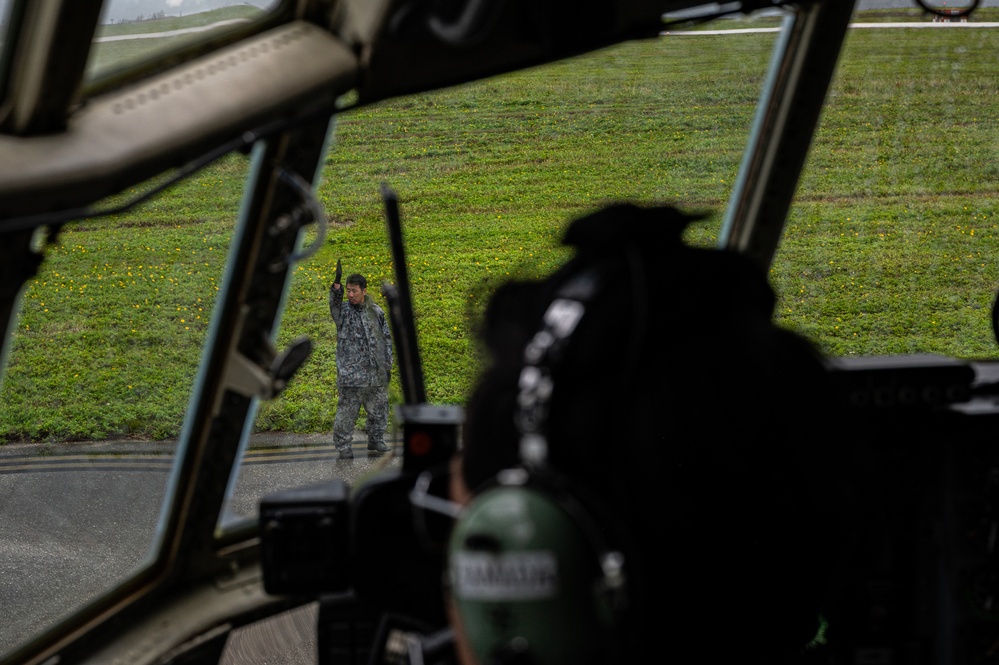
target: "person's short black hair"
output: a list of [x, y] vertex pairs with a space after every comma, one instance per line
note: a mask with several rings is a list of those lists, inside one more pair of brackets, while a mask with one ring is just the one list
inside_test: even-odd
[[367, 284], [366, 279], [363, 275], [357, 273], [353, 273], [347, 277], [346, 284], [351, 285], [359, 285], [362, 289], [366, 289]]

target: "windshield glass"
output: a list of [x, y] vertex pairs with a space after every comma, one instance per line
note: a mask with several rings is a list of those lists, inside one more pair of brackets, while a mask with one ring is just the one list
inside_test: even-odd
[[261, 18], [281, 4], [281, 0], [248, 0], [238, 3], [221, 0], [106, 0], [86, 71], [87, 81], [112, 72], [123, 70], [167, 52], [189, 45]]
[[199, 178], [172, 188], [172, 194], [113, 217], [66, 225], [45, 250], [45, 263], [22, 292], [20, 316], [11, 331], [12, 343], [0, 396], [0, 522], [4, 524], [0, 547], [3, 575], [0, 584], [0, 656], [125, 581], [148, 560], [156, 544], [157, 526], [200, 357], [207, 337], [246, 170], [246, 157], [232, 156], [211, 167]]
[[968, 359], [999, 357], [990, 316], [999, 278], [999, 109], [995, 103], [996, 73], [999, 69], [999, 9], [982, 9], [966, 23], [942, 23], [913, 10], [873, 13], [849, 33], [837, 74], [771, 274], [779, 294], [778, 321], [814, 340], [828, 355], [867, 356], [933, 353]]
[[[337, 345], [343, 343], [330, 312], [329, 295], [338, 259], [345, 279], [355, 271], [367, 278], [367, 296], [385, 310], [381, 284], [395, 282], [379, 185], [385, 181], [399, 196], [413, 304], [429, 403], [462, 405], [479, 368], [473, 325], [493, 287], [512, 277], [537, 277], [553, 271], [568, 256], [560, 243], [562, 228], [569, 220], [610, 200], [627, 199], [648, 203], [666, 200], [713, 213], [710, 219], [690, 231], [693, 242], [706, 246], [717, 244], [724, 204], [730, 195], [777, 36], [779, 16], [728, 21], [720, 27], [755, 32], [701, 37], [672, 37], [628, 43], [576, 58], [444, 90], [386, 101], [342, 114], [317, 194], [330, 219], [329, 240], [314, 257], [294, 270], [277, 349], [304, 335], [313, 340], [314, 353], [279, 400], [261, 405], [231, 503], [234, 516], [255, 516], [264, 477], [285, 484], [284, 466], [261, 463], [294, 454], [308, 481], [338, 476], [351, 480], [386, 458], [369, 451], [371, 418], [363, 405], [342, 431], [350, 438], [353, 458], [343, 460], [336, 449], [337, 417], [350, 396], [339, 384]], [[400, 453], [400, 424], [390, 412], [386, 444]], [[397, 369], [387, 390], [390, 405], [403, 401]]]
[[[570, 220], [614, 200], [673, 204], [708, 216], [686, 232], [693, 245], [715, 247], [782, 23], [772, 14], [721, 21], [454, 88], [392, 100], [342, 113], [315, 192], [329, 222], [329, 235], [315, 254], [294, 267], [274, 347], [281, 351], [302, 336], [311, 339], [314, 351], [278, 399], [260, 405], [247, 429], [238, 473], [232, 477], [222, 527], [256, 516], [259, 499], [274, 491], [338, 477], [354, 485], [368, 472], [398, 462], [398, 424], [389, 408], [381, 453], [364, 402], [346, 428], [351, 456], [336, 448], [335, 423], [345, 404], [337, 324], [329, 302], [338, 260], [346, 283], [353, 272], [365, 276], [370, 301], [386, 310], [381, 285], [396, 280], [386, 237], [381, 183], [389, 184], [399, 196], [427, 398], [433, 404], [463, 404], [480, 366], [474, 339], [482, 304], [500, 281], [548, 274], [565, 260], [560, 232]], [[156, 545], [157, 525], [220, 282], [247, 172], [247, 159], [233, 154], [124, 215], [66, 226], [47, 249], [45, 263], [23, 292], [0, 398], [0, 562], [0, 656], [121, 583], [143, 565]], [[777, 321], [806, 335], [832, 356], [941, 352], [962, 357], [996, 357], [989, 316], [999, 277], [996, 259], [999, 114], [995, 106], [999, 9], [983, 8], [967, 24], [937, 21], [908, 5], [900, 9], [862, 9], [851, 31], [770, 277], [778, 296]], [[204, 20], [203, 26], [250, 17], [194, 14], [186, 1], [115, 13], [108, 8], [100, 37], [133, 37], [97, 43], [90, 76], [148, 57], [143, 48], [175, 38], [179, 23], [153, 25], [157, 21]], [[397, 365], [385, 390], [389, 407], [402, 401]], [[259, 15], [265, 7], [221, 7]]]

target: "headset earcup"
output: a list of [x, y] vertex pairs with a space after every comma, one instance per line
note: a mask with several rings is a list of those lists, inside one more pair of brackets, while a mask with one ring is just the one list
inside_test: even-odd
[[458, 519], [450, 539], [448, 572], [452, 598], [459, 612], [466, 639], [481, 665], [492, 662], [498, 653], [514, 648], [526, 648], [530, 662], [542, 665], [579, 664], [601, 660], [609, 640], [606, 610], [595, 594], [600, 574], [598, 555], [580, 525], [550, 493], [531, 487], [500, 485], [477, 496]]

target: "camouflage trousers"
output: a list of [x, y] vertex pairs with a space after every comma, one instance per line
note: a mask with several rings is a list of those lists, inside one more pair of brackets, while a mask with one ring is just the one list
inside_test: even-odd
[[362, 403], [367, 414], [366, 427], [369, 445], [384, 443], [384, 434], [387, 426], [388, 412], [387, 390], [385, 386], [373, 386], [369, 387], [340, 387], [339, 392], [339, 401], [333, 429], [333, 442], [337, 449], [343, 450], [351, 445], [353, 434]]

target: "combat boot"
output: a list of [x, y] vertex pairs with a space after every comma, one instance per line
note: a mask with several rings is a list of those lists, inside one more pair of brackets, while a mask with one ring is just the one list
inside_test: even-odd
[[388, 446], [381, 442], [369, 442], [367, 446], [368, 451], [380, 453], [384, 453], [389, 451], [390, 449]]

